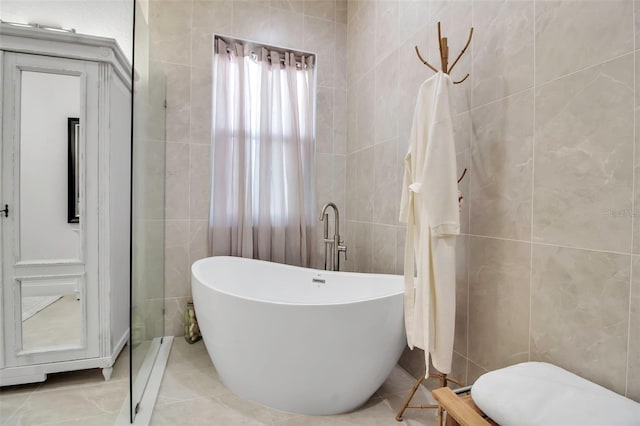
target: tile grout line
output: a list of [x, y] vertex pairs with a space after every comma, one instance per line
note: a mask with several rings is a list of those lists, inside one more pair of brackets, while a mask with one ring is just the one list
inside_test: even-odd
[[337, 22], [335, 22], [336, 13], [337, 13], [336, 7], [336, 3], [334, 0], [334, 21], [333, 25], [334, 29], [334, 33], [333, 68], [332, 72], [333, 76], [332, 99], [332, 123], [331, 130], [332, 146], [331, 150], [332, 158], [332, 199], [335, 192], [333, 185], [334, 171], [334, 163], [333, 156], [336, 151], [335, 131], [336, 115], [336, 90], [335, 86], [336, 78], [336, 67], [337, 59], [336, 61], [337, 39]]
[[[338, 203], [335, 198], [336, 190], [336, 175], [335, 177], [336, 163], [335, 159], [336, 147], [335, 133], [336, 125], [336, 81], [337, 57], [336, 53], [337, 47], [337, 31], [338, 27], [337, 18], [337, 0], [334, 0], [333, 27], [334, 48], [332, 52], [333, 58], [332, 71], [332, 84], [331, 86], [332, 106], [331, 139], [331, 182], [330, 186], [331, 188], [330, 199], [334, 202]], [[320, 225], [315, 225], [318, 230]], [[303, 28], [303, 35], [304, 33], [304, 26]], [[337, 225], [339, 228], [339, 223]]]
[[36, 388], [29, 392], [28, 396], [25, 399], [11, 414], [4, 422], [0, 418], [0, 423], [10, 425], [9, 420], [10, 420], [14, 419], [19, 412], [27, 403], [32, 397], [35, 392], [42, 386], [42, 383], [39, 383]]
[[[193, 101], [193, 16], [195, 13], [195, 6], [193, 1], [191, 1], [191, 21], [189, 27], [189, 36], [191, 43], [189, 51], [189, 190], [187, 194], [189, 199], [189, 215], [187, 218], [187, 243], [185, 248], [187, 249], [187, 271], [189, 269], [191, 258], [191, 177], [191, 173], [194, 171], [191, 163], [192, 159], [191, 146], [193, 142], [193, 133], [192, 135], [193, 123], [192, 109]], [[165, 279], [165, 297], [166, 295], [166, 286], [167, 284]], [[165, 234], [165, 251], [166, 249], [166, 236]], [[167, 267], [165, 263], [165, 277]], [[187, 276], [187, 284], [189, 281], [188, 274]], [[165, 313], [167, 309], [163, 306]]]
[[533, 315], [532, 311], [533, 301], [533, 252], [534, 247], [533, 243], [534, 229], [534, 202], [535, 180], [535, 149], [537, 132], [536, 131], [536, 97], [535, 95], [537, 86], [536, 61], [536, 8], [537, 0], [533, 0], [533, 11], [533, 91], [533, 111], [532, 119], [533, 129], [531, 155], [532, 162], [531, 181], [531, 204], [530, 227], [530, 234], [529, 238], [531, 242], [529, 247], [530, 251], [530, 261], [529, 266], [530, 270], [529, 277], [529, 307], [528, 330], [528, 340], [527, 360], [531, 361], [532, 322]]
[[[630, 353], [631, 345], [631, 322], [634, 268], [633, 269], [634, 259], [633, 254], [634, 250], [635, 234], [634, 230], [635, 226], [635, 199], [636, 157], [637, 125], [637, 115], [636, 111], [637, 105], [637, 83], [636, 79], [637, 73], [637, 64], [636, 39], [635, 35], [638, 30], [634, 17], [633, 32], [634, 55], [633, 68], [634, 84], [633, 89], [634, 95], [633, 118], [632, 178], [631, 211], [631, 244], [630, 251], [631, 255], [629, 261], [630, 269], [628, 301], [629, 299], [628, 310], [627, 335], [625, 375], [625, 396], [628, 396], [629, 390]], [[633, 3], [633, 11], [632, 16], [635, 17], [636, 11], [636, 0]]]
[[594, 252], [611, 254], [629, 256], [636, 256], [631, 253], [597, 249], [585, 247], [574, 246], [552, 243], [548, 243], [540, 241], [531, 241], [514, 239], [510, 238], [498, 237], [485, 235], [473, 234], [467, 233], [469, 234], [460, 234], [463, 235], [468, 235], [473, 237], [482, 238], [520, 243], [542, 246], [546, 246], [553, 247], [569, 249]]
[[[71, 422], [84, 421], [84, 422], [101, 417], [108, 415], [112, 415], [114, 413], [104, 412], [103, 413], [95, 415], [90, 416], [76, 417], [66, 420], [52, 422], [38, 423], [31, 426], [48, 426], [65, 425]], [[84, 423], [87, 424], [89, 423]]]
[[[495, 240], [506, 241], [518, 243], [560, 248], [601, 253], [636, 257], [640, 256], [631, 253], [621, 252], [574, 246], [565, 245], [553, 243], [549, 243], [538, 241], [531, 241], [500, 237], [468, 233], [461, 233], [461, 235], [478, 238], [483, 238]], [[404, 229], [406, 225], [400, 224], [392, 224], [384, 223], [378, 224], [368, 221], [350, 218], [346, 218], [344, 222], [350, 222], [374, 225], [381, 225], [398, 228], [399, 229]]]
[[[187, 300], [192, 298], [190, 282], [190, 269], [193, 257], [192, 248], [194, 238], [192, 235], [193, 222], [206, 220], [199, 218], [194, 220], [192, 217], [191, 205], [192, 197], [192, 179], [193, 169], [192, 160], [194, 153], [194, 146], [208, 146], [209, 150], [210, 160], [211, 162], [211, 146], [209, 137], [209, 144], [194, 143], [193, 132], [194, 119], [193, 115], [194, 79], [194, 69], [202, 69], [206, 71], [207, 67], [194, 67], [193, 62], [194, 58], [193, 51], [193, 41], [194, 33], [193, 24], [196, 12], [195, 7], [195, 1], [192, 1], [192, 5], [191, 24], [190, 28], [192, 44], [190, 52], [191, 56], [189, 72], [190, 84], [189, 117], [189, 188], [188, 192], [189, 202], [189, 211], [187, 237], [187, 266], [186, 270], [187, 296]], [[214, 71], [212, 63], [210, 61], [210, 74], [207, 76], [211, 84], [210, 93], [212, 93], [213, 88], [213, 84], [212, 80]], [[210, 177], [207, 183], [210, 187], [211, 180]], [[211, 167], [210, 161], [207, 167]]]
[[[374, 222], [375, 200], [375, 193], [372, 193], [372, 200], [371, 222], [370, 233], [370, 243], [369, 264], [368, 270], [363, 272], [371, 273], [374, 268], [374, 230], [376, 225]], [[377, 53], [377, 39], [378, 31], [377, 24], [379, 8], [377, 2], [374, 2], [372, 7], [374, 8], [374, 27], [372, 40], [373, 42], [373, 51]], [[375, 118], [376, 108], [375, 101], [377, 97], [376, 79], [377, 75], [377, 65], [374, 60], [371, 69], [367, 72], [372, 72], [373, 86], [373, 96], [374, 102], [373, 115]], [[373, 170], [375, 180], [375, 150], [372, 150], [372, 157], [374, 161]], [[374, 131], [373, 144], [371, 147], [375, 146], [376, 133], [374, 123]]]
[[[630, 50], [617, 55], [606, 59], [600, 62], [593, 64], [584, 66], [574, 71], [567, 73], [544, 82], [540, 84], [540, 88], [541, 87], [548, 85], [557, 81], [574, 75], [593, 68], [596, 68], [614, 61], [622, 58], [635, 52], [635, 48], [632, 50]], [[537, 2], [541, 0], [535, 0], [534, 4]], [[535, 38], [534, 40], [534, 46], [535, 44]], [[535, 56], [534, 58], [534, 64], [535, 62]], [[534, 72], [535, 75], [535, 69]]]
[[[103, 387], [108, 386], [112, 384], [118, 384], [122, 382], [128, 381], [128, 377], [124, 377], [116, 379], [113, 378], [108, 381], [104, 380], [101, 378], [94, 382], [82, 383], [71, 383], [66, 385], [62, 385], [49, 389], [42, 389], [47, 383], [48, 378], [36, 389], [32, 392], [38, 392], [38, 394], [46, 394], [54, 392], [74, 390], [81, 389]], [[77, 372], [88, 371], [86, 370], [71, 370]], [[52, 374], [58, 374], [56, 373], [49, 373]], [[67, 373], [66, 371], [61, 373]]]
[[[537, 245], [554, 247], [578, 250], [612, 254], [629, 256], [640, 257], [640, 255], [634, 255], [630, 253], [596, 249], [585, 247], [572, 246], [553, 243], [549, 243], [538, 241], [519, 240], [517, 239], [469, 233], [466, 233], [461, 233], [458, 235], [480, 238], [485, 238], [494, 240], [507, 241], [518, 243]], [[376, 223], [369, 221], [351, 218], [346, 218], [345, 221], [351, 222], [355, 222], [363, 224], [381, 225], [390, 227], [394, 227], [398, 229], [403, 229], [407, 226], [399, 223], [395, 224], [383, 223]]]
[[[358, 145], [359, 138], [358, 119], [358, 81], [354, 78], [347, 78], [347, 115], [350, 107], [354, 109], [353, 118], [353, 126], [351, 127], [347, 116], [347, 155], [345, 183], [347, 188], [350, 188], [348, 180], [349, 174], [349, 158], [351, 155], [353, 168], [351, 175], [357, 177], [357, 164], [354, 152], [349, 153], [349, 145], [350, 135], [352, 140], [351, 145], [353, 147]], [[355, 197], [348, 196], [353, 194], [353, 190], [349, 191], [345, 191], [345, 200], [351, 198], [350, 202], [345, 207], [345, 220], [355, 213], [350, 210], [354, 210]], [[354, 47], [357, 47], [359, 19], [359, 11], [355, 11], [353, 18], [354, 22], [352, 32], [356, 32], [353, 38]], [[357, 246], [356, 239], [355, 227], [347, 225], [346, 229], [350, 229], [351, 235], [354, 240], [354, 250]], [[357, 256], [353, 263], [354, 267], [349, 269], [355, 270]], [[347, 43], [349, 40], [349, 31], [347, 31]], [[352, 127], [352, 132], [348, 130]], [[355, 72], [353, 68], [351, 73]], [[355, 182], [350, 183], [353, 186]]]
[[[66, 392], [72, 390], [102, 387], [113, 383], [126, 382], [126, 378], [110, 380], [108, 384], [103, 380], [87, 383], [73, 384], [63, 385], [59, 387], [50, 389], [42, 389], [47, 382], [45, 381], [37, 384], [36, 388], [29, 392], [27, 397], [13, 412], [10, 416], [5, 419], [6, 423], [10, 420], [15, 419], [20, 410], [30, 401], [34, 394], [38, 393], [38, 395], [45, 395], [57, 392]], [[99, 414], [87, 416], [52, 422], [37, 423], [35, 426], [56, 425], [68, 421], [73, 421], [97, 417], [112, 413], [106, 411]]]
[[[191, 188], [193, 168], [192, 161], [192, 146], [191, 146], [193, 139], [192, 131], [193, 125], [193, 97], [194, 93], [193, 86], [193, 37], [194, 33], [193, 28], [193, 24], [195, 9], [193, 0], [191, 2], [191, 9], [190, 24], [189, 28], [191, 44], [190, 49], [189, 74], [189, 140], [188, 185], [188, 190], [187, 194], [188, 198], [188, 217], [187, 244], [186, 248], [187, 254], [187, 272], [190, 268], [191, 250], [192, 234], [191, 236], [191, 230], [192, 226], [191, 221]], [[166, 287], [167, 283], [165, 281], [165, 297], [166, 295]], [[166, 308], [163, 306], [164, 311], [166, 316]], [[166, 261], [165, 263], [165, 271], [166, 269]], [[166, 319], [165, 321], [165, 328], [166, 326]], [[187, 277], [187, 283], [189, 280]]]
[[490, 371], [492, 370], [487, 368], [486, 368], [482, 366], [476, 362], [472, 360], [469, 360], [469, 363], [473, 364], [477, 367], [487, 372]]
[[[464, 383], [469, 385], [469, 369], [470, 355], [469, 351], [470, 331], [470, 303], [471, 277], [470, 271], [471, 261], [471, 238], [467, 237], [466, 262], [467, 287], [466, 326], [466, 361], [465, 365], [466, 371]], [[471, 230], [471, 180], [473, 175], [471, 169], [472, 163], [474, 138], [473, 121], [471, 110], [469, 110], [469, 125], [470, 134], [468, 143], [469, 157], [468, 161], [469, 173], [468, 199], [467, 226], [469, 233]], [[472, 40], [470, 52], [471, 56], [470, 66], [471, 70], [471, 83], [475, 81], [474, 59], [475, 45]], [[471, 20], [472, 28], [474, 25], [475, 1], [471, 0]], [[470, 105], [473, 105], [473, 84], [471, 84], [470, 97]]]
[[[486, 107], [487, 106], [498, 103], [510, 98], [517, 96], [526, 92], [532, 90], [549, 85], [560, 80], [590, 69], [596, 68], [622, 58], [631, 54], [635, 53], [635, 49], [610, 58], [605, 61], [586, 66], [575, 71], [556, 77], [537, 86], [535, 67], [536, 63], [535, 54], [535, 36], [534, 39], [534, 83], [530, 86], [512, 93], [479, 105], [473, 105], [469, 108], [469, 112]], [[533, 3], [535, 5], [537, 1]]]
[[627, 351], [626, 355], [625, 376], [625, 396], [628, 396], [629, 388], [629, 380], [630, 360], [629, 353], [630, 355], [631, 333], [631, 316], [632, 300], [633, 278], [634, 273], [633, 262], [633, 256], [630, 256], [629, 263], [630, 267], [629, 290], [629, 294], [627, 330], [627, 343], [626, 347]]

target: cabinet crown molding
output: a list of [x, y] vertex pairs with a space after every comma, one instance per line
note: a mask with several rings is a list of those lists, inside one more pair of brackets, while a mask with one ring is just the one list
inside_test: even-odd
[[9, 23], [0, 22], [0, 50], [14, 52], [35, 54], [107, 63], [111, 64], [115, 73], [131, 91], [131, 82], [131, 66], [115, 39], [69, 32], [59, 32], [42, 28], [17, 26]]

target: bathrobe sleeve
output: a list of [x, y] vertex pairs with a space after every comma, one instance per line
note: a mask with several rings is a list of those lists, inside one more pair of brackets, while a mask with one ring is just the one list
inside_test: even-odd
[[428, 219], [432, 237], [458, 235], [460, 231], [458, 199], [457, 172], [455, 145], [449, 95], [443, 78], [435, 91], [439, 92], [434, 96], [431, 123], [424, 131], [428, 142], [425, 160], [422, 164], [424, 168], [421, 172], [423, 184], [421, 189], [423, 197], [423, 204]]

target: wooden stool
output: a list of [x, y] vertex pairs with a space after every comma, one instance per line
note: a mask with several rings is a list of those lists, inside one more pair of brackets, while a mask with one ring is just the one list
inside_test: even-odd
[[[486, 416], [475, 404], [470, 395], [460, 397], [449, 388], [441, 388], [433, 391], [434, 398], [438, 401], [440, 406], [447, 410], [447, 414], [445, 426], [499, 426]], [[470, 390], [470, 386], [466, 389]]]

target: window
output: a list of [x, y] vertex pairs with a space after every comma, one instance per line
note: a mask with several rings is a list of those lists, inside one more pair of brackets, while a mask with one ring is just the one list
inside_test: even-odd
[[[308, 265], [310, 226], [313, 222], [314, 110], [314, 76], [313, 57], [255, 47], [239, 43], [228, 44], [218, 38], [214, 63], [214, 105], [213, 109], [211, 227], [214, 252]], [[298, 247], [295, 254], [290, 252], [290, 247]], [[221, 250], [214, 249], [219, 242]]]

